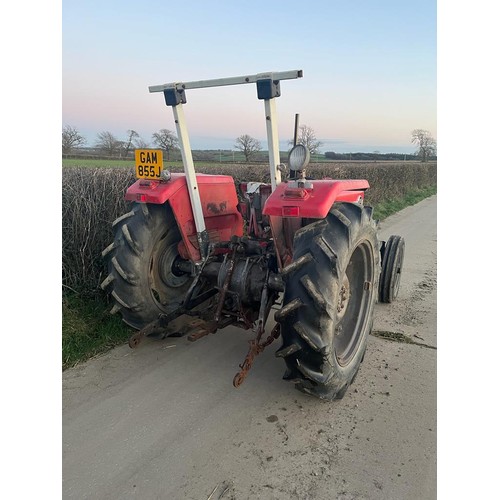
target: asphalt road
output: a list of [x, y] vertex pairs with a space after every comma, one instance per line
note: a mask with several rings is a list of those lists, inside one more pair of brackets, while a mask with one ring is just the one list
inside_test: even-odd
[[[212, 499], [366, 499], [423, 500], [436, 498], [436, 195], [385, 220], [379, 229], [382, 240], [395, 233], [405, 237], [406, 253], [399, 295], [396, 303], [376, 305], [374, 328], [360, 372], [343, 400], [329, 403], [304, 395], [282, 379], [284, 362], [274, 357], [274, 344], [258, 357], [245, 383], [235, 390], [231, 381], [246, 353], [250, 333], [231, 327], [191, 344], [186, 338], [170, 338], [159, 342], [146, 339], [136, 351], [124, 345], [63, 373], [63, 499]], [[404, 335], [409, 342], [390, 341], [377, 335], [384, 331]]]

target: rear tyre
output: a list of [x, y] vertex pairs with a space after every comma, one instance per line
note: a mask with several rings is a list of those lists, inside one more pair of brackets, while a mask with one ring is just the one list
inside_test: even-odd
[[180, 258], [177, 249], [181, 236], [169, 205], [134, 204], [131, 210], [113, 222], [114, 240], [103, 252], [103, 257], [108, 260], [108, 275], [101, 285], [103, 289], [109, 291], [114, 302], [112, 313], [119, 312], [124, 322], [136, 329], [140, 329], [156, 319], [160, 313], [166, 313], [173, 305], [181, 302], [193, 279], [187, 274], [183, 274], [176, 269], [175, 263]]
[[404, 260], [405, 242], [403, 238], [396, 235], [391, 235], [387, 241], [383, 252], [382, 267], [379, 288], [379, 301], [385, 303], [391, 303], [396, 299], [399, 291], [401, 274]]
[[375, 223], [372, 218], [372, 208], [350, 203], [339, 203], [334, 206], [326, 218], [304, 227], [295, 233], [293, 262], [283, 270], [286, 284], [282, 309], [276, 313], [275, 318], [281, 325], [283, 345], [275, 354], [284, 358], [287, 368], [284, 378], [295, 382], [299, 390], [317, 397], [330, 400], [342, 398], [356, 375], [366, 349], [367, 339], [372, 327], [374, 305], [378, 295], [378, 281], [380, 273], [380, 255]]

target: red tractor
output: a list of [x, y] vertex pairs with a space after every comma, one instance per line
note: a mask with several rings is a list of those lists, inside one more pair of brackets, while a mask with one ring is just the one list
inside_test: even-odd
[[[295, 70], [210, 80], [167, 84], [150, 87], [150, 92], [163, 92], [166, 103], [173, 110], [185, 174], [175, 174], [163, 169], [162, 151], [136, 150], [136, 181], [127, 191], [125, 198], [131, 202], [131, 210], [113, 222], [114, 240], [102, 253], [108, 261], [109, 274], [101, 286], [110, 292], [114, 302], [113, 312], [120, 312], [125, 323], [138, 330], [128, 343], [135, 348], [146, 335], [170, 335], [168, 324], [181, 315], [193, 316], [190, 341], [231, 325], [256, 332], [247, 355], [233, 381], [235, 388], [243, 382], [256, 356], [275, 339], [281, 337], [282, 344], [275, 354], [286, 362], [284, 379], [293, 381], [299, 390], [323, 399], [341, 398], [354, 379], [363, 359], [373, 320], [374, 305], [378, 301], [391, 302], [397, 296], [404, 253], [404, 240], [392, 235], [387, 243], [379, 244], [372, 208], [364, 205], [364, 195], [369, 186], [366, 180], [309, 179], [305, 174], [310, 152], [297, 141], [298, 118], [296, 114], [294, 146], [288, 155], [288, 168], [280, 162], [275, 103], [281, 92], [280, 81], [302, 77], [302, 71]], [[271, 184], [251, 182], [240, 185], [240, 199], [231, 176], [195, 174], [183, 107], [188, 89], [256, 83], [258, 99], [264, 100], [268, 143]], [[275, 324], [266, 336], [265, 327], [273, 306]]]

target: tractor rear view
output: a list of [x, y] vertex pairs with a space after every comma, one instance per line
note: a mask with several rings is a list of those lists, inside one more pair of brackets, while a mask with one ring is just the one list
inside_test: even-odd
[[[404, 239], [392, 235], [388, 242], [379, 243], [372, 208], [364, 205], [364, 195], [370, 184], [365, 180], [312, 179], [305, 176], [310, 152], [297, 141], [298, 120], [296, 115], [294, 146], [289, 154], [287, 167], [280, 162], [275, 99], [281, 95], [280, 81], [302, 78], [301, 69], [202, 81], [174, 83], [150, 87], [150, 92], [162, 92], [166, 103], [173, 111], [185, 174], [172, 174], [163, 168], [162, 151], [136, 150], [136, 180], [124, 196], [131, 204], [131, 210], [113, 222], [114, 240], [102, 253], [108, 261], [109, 273], [101, 286], [111, 294], [114, 304], [112, 312], [119, 312], [126, 323], [137, 330], [128, 343], [136, 348], [145, 336], [164, 336], [174, 333], [168, 325], [182, 314], [192, 317], [188, 339], [193, 341], [231, 325], [253, 332], [248, 352], [233, 380], [235, 388], [244, 381], [257, 355], [274, 340], [282, 339], [276, 354], [287, 364], [284, 379], [293, 381], [299, 390], [323, 399], [341, 398], [354, 379], [364, 356], [376, 301], [390, 302], [397, 297], [404, 254]], [[236, 187], [231, 176], [195, 174], [183, 106], [187, 102], [186, 91], [192, 89], [254, 83], [258, 99], [264, 101], [271, 183], [248, 182]]]

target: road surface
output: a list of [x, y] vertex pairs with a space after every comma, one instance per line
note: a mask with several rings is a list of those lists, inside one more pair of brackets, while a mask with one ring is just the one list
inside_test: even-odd
[[[392, 304], [376, 304], [374, 335], [370, 335], [366, 356], [356, 380], [342, 400], [331, 403], [318, 400], [296, 391], [292, 383], [281, 380], [285, 362], [274, 357], [274, 344], [258, 357], [244, 385], [234, 390], [231, 381], [245, 355], [250, 333], [232, 327], [190, 344], [186, 338], [169, 338], [161, 342], [146, 339], [136, 351], [124, 345], [63, 373], [63, 499], [137, 499], [198, 500], [235, 499], [344, 499], [423, 500], [436, 498], [436, 195], [383, 221], [380, 228], [381, 240], [397, 233], [406, 239], [406, 253], [398, 300]], [[385, 332], [404, 335], [405, 342], [389, 341]]]

